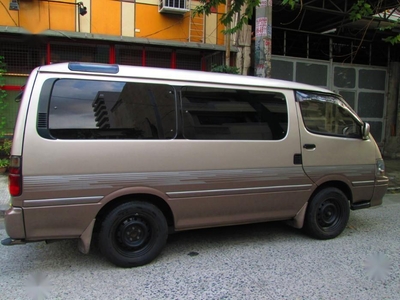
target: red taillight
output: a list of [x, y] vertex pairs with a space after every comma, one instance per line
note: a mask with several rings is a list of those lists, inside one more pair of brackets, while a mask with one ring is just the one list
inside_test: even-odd
[[22, 166], [21, 157], [19, 156], [11, 156], [10, 160], [9, 173], [9, 192], [11, 196], [17, 196], [21, 195], [22, 191]]

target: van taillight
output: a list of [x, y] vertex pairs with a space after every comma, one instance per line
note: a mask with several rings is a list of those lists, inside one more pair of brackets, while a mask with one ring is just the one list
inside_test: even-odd
[[19, 156], [11, 156], [10, 160], [9, 173], [9, 192], [11, 196], [17, 196], [21, 195], [22, 191], [22, 166], [21, 157]]

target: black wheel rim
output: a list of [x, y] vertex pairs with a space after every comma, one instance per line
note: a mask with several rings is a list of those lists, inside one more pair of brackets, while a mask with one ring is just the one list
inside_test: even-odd
[[152, 233], [151, 229], [151, 225], [145, 217], [139, 216], [131, 216], [124, 219], [116, 224], [114, 234], [113, 241], [116, 246], [117, 250], [125, 256], [129, 256], [134, 254], [139, 251], [141, 251], [146, 248], [149, 244], [151, 240]]
[[332, 199], [322, 202], [318, 210], [317, 220], [320, 227], [323, 228], [331, 228], [337, 224], [340, 220], [342, 213], [341, 208], [337, 201], [333, 199]]

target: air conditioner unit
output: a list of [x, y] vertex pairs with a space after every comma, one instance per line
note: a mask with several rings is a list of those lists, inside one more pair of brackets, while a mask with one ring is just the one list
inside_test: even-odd
[[190, 11], [190, 5], [189, 0], [160, 0], [159, 5], [159, 13], [163, 13], [184, 14], [189, 11]]
[[12, 10], [19, 11], [19, 4], [17, 0], [11, 0], [9, 6], [9, 10]]

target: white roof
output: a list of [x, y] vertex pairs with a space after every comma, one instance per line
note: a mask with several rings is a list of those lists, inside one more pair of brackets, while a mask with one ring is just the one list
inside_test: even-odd
[[[314, 86], [295, 82], [273, 79], [220, 73], [199, 71], [146, 67], [118, 65], [112, 65], [89, 63], [76, 63], [86, 66], [101, 66], [107, 68], [107, 66], [119, 66], [119, 71], [114, 74], [106, 74], [111, 77], [129, 77], [145, 79], [148, 78], [154, 80], [169, 80], [187, 82], [205, 83], [214, 84], [222, 83], [225, 84], [258, 87], [266, 87], [287, 89], [304, 90], [334, 94], [333, 92], [324, 88]], [[68, 67], [70, 63], [58, 63], [56, 64], [46, 65], [39, 68], [39, 72], [65, 73], [74, 74], [94, 75], [105, 74], [101, 72], [71, 71]]]

